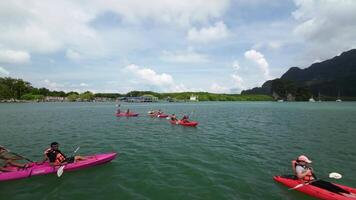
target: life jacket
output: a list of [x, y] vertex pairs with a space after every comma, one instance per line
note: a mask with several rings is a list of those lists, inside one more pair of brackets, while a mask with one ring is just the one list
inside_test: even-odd
[[[309, 169], [308, 173], [301, 179], [307, 182], [314, 180], [314, 177], [311, 171]], [[296, 161], [298, 160], [293, 160], [292, 163], [292, 168], [295, 175], [297, 176], [296, 169], [296, 168], [298, 165], [304, 168], [305, 170], [307, 167], [303, 165], [301, 165]], [[299, 179], [298, 176], [297, 178]]]
[[56, 157], [55, 162], [53, 162], [57, 165], [62, 163], [66, 158], [59, 150], [57, 151], [55, 151], [50, 148], [48, 149], [44, 152], [46, 156], [48, 152], [49, 153], [55, 153]]

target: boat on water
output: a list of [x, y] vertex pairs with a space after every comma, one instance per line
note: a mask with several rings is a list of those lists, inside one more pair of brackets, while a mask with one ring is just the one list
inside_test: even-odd
[[309, 102], [316, 102], [314, 98], [312, 96], [309, 100]]

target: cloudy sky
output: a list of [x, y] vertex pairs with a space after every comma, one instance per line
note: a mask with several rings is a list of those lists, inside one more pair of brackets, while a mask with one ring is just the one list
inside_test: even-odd
[[305, 67], [315, 62], [324, 60], [356, 47], [356, 1], [352, 0], [186, 0], [108, 0], [104, 1], [78, 0], [74, 1], [66, 0], [57, 1], [47, 0], [15, 0], [13, 1], [0, 1], [0, 77], [8, 76], [25, 79], [37, 87], [46, 87], [52, 90], [107, 92], [127, 92], [133, 90], [152, 90], [160, 92], [181, 91], [207, 91], [219, 93], [239, 93], [241, 90], [258, 86], [266, 80], [279, 77], [289, 68], [293, 66]]

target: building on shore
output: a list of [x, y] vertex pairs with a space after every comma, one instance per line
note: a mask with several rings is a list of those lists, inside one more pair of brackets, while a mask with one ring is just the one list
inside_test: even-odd
[[51, 96], [46, 96], [44, 99], [45, 102], [63, 102], [68, 100], [67, 97], [63, 97]]
[[152, 95], [142, 95], [144, 96], [136, 97], [121, 97], [117, 100], [121, 101], [135, 103], [152, 102], [158, 102], [158, 97], [156, 97]]
[[195, 95], [191, 95], [189, 100], [192, 101], [197, 101], [195, 102], [199, 101], [198, 98], [199, 97]]

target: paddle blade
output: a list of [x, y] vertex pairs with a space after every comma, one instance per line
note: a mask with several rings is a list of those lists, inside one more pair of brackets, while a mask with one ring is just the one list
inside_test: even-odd
[[80, 149], [79, 145], [74, 152], [73, 154], [74, 154]]
[[340, 179], [342, 178], [342, 175], [338, 173], [334, 172], [333, 172], [329, 174], [329, 178]]
[[57, 176], [60, 177], [62, 176], [65, 166], [66, 165], [61, 166], [57, 171]]
[[301, 187], [305, 185], [306, 184], [299, 184], [294, 187], [292, 188], [287, 189], [290, 190], [294, 190]]

